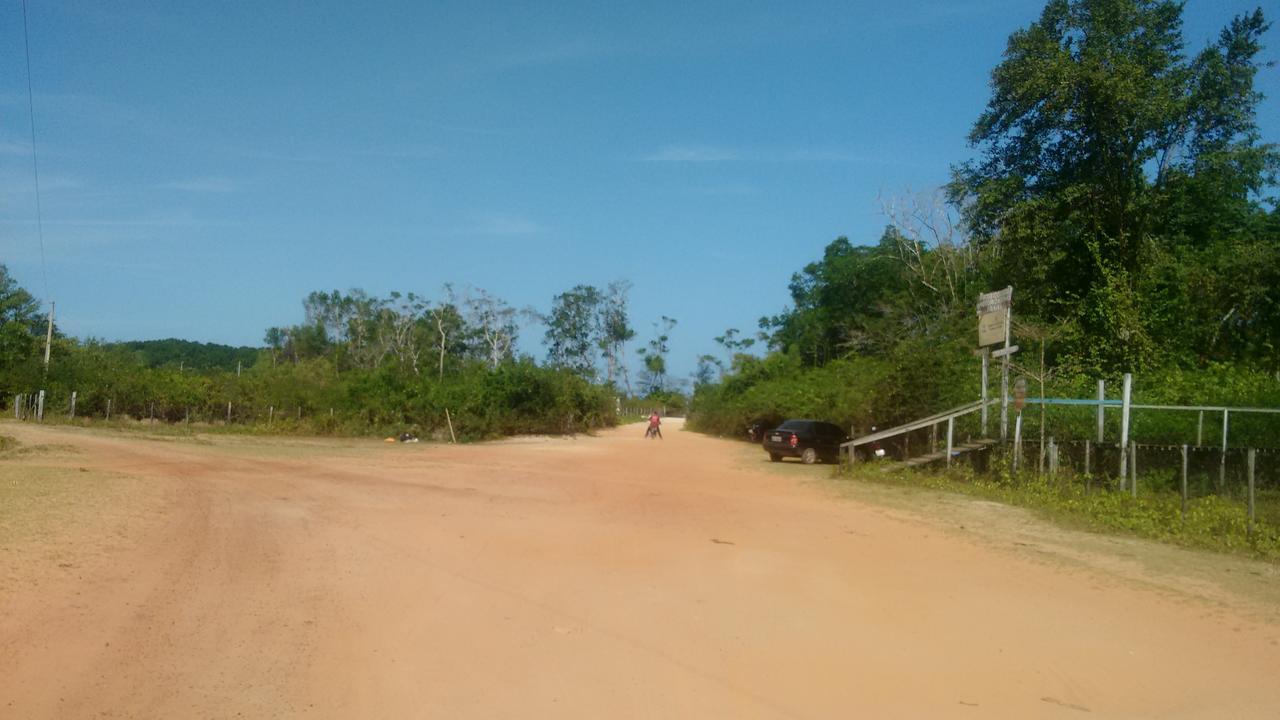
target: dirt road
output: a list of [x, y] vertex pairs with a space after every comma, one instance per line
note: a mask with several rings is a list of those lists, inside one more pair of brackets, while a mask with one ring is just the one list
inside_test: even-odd
[[[818, 468], [771, 466], [756, 448], [667, 428], [664, 441], [644, 441], [638, 425], [579, 439], [528, 439], [470, 446], [228, 438], [164, 439], [0, 423], [25, 449], [0, 459], [0, 718], [504, 718], [885, 718], [1276, 717], [1280, 710], [1280, 625], [1269, 609], [1221, 595], [1213, 601], [1131, 576], [1124, 561], [1083, 565], [1009, 549], [946, 522], [836, 496]], [[1268, 566], [1258, 566], [1256, 584], [1280, 583]]]

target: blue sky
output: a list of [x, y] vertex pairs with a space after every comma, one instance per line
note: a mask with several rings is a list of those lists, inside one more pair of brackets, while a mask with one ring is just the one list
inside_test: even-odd
[[[788, 278], [838, 235], [873, 243], [885, 224], [877, 197], [932, 190], [947, 179], [949, 166], [970, 156], [964, 136], [987, 100], [987, 80], [1009, 33], [1038, 17], [1043, 2], [944, 0], [809, 3], [141, 2], [28, 2], [44, 225], [46, 286], [36, 231], [20, 0], [0, 0], [0, 260], [34, 294], [57, 301], [60, 326], [69, 334], [114, 340], [174, 337], [233, 344], [259, 344], [266, 327], [300, 322], [301, 300], [310, 290], [359, 287], [377, 295], [400, 289], [439, 298], [443, 283], [484, 288], [516, 305], [548, 310], [552, 296], [580, 283], [633, 282], [632, 317], [642, 340], [662, 314], [680, 320], [671, 342], [673, 369], [685, 375], [727, 326], [747, 329], [786, 306]], [[1231, 16], [1257, 3], [1191, 1], [1185, 15], [1190, 50], [1211, 39]], [[1278, 139], [1280, 85], [1274, 68], [1261, 75], [1263, 138]], [[542, 357], [541, 327], [529, 326], [520, 347]], [[1280, 41], [1273, 29], [1265, 57], [1275, 60]]]

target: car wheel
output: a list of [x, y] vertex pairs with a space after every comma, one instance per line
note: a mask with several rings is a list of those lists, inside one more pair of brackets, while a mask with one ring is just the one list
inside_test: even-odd
[[782, 460], [782, 456], [774, 453], [770, 453], [769, 455], [771, 462], [779, 462]]
[[801, 461], [805, 464], [813, 464], [817, 461], [818, 457], [817, 451], [813, 448], [805, 448], [801, 455]]

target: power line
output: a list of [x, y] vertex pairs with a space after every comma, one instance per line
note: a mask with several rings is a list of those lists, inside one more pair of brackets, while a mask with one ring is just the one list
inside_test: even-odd
[[49, 298], [49, 290], [45, 254], [45, 247], [43, 235], [42, 210], [36, 140], [36, 128], [34, 118], [34, 108], [29, 36], [27, 14], [27, 0], [22, 0], [23, 16], [24, 42], [28, 85], [29, 115], [31, 135], [37, 221], [43, 288], [45, 298]]

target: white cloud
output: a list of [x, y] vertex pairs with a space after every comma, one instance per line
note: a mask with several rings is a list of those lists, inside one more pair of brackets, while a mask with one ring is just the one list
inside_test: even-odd
[[671, 162], [690, 163], [719, 162], [735, 160], [739, 158], [738, 152], [728, 148], [698, 145], [667, 145], [642, 159], [648, 162]]
[[528, 218], [500, 213], [481, 216], [470, 226], [464, 230], [465, 234], [494, 236], [501, 237], [517, 237], [544, 234], [547, 230], [544, 226]]

